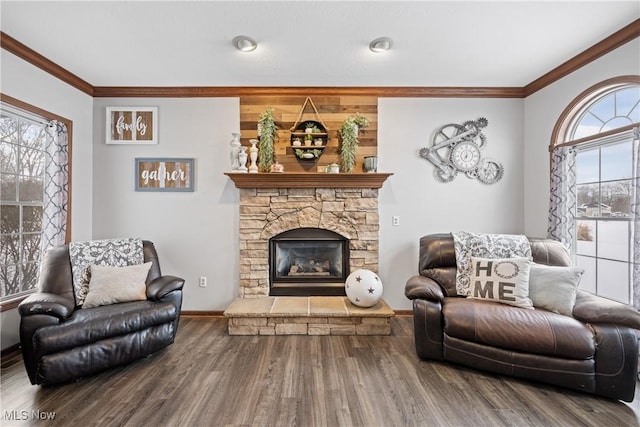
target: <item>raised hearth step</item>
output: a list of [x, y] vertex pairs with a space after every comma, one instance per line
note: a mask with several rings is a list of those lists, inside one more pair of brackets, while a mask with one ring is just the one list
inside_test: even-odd
[[270, 297], [235, 299], [224, 312], [224, 316], [228, 318], [228, 330], [230, 335], [391, 335], [390, 318], [394, 316], [394, 312], [384, 300], [380, 300], [377, 304], [369, 308], [356, 307], [345, 297], [319, 297]]

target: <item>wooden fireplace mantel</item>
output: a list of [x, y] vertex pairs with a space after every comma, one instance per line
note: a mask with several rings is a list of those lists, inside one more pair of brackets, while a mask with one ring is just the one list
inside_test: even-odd
[[382, 187], [386, 179], [394, 173], [339, 173], [335, 174], [329, 173], [294, 172], [276, 173], [245, 173], [227, 172], [226, 175], [233, 181], [237, 188], [373, 188], [378, 189]]

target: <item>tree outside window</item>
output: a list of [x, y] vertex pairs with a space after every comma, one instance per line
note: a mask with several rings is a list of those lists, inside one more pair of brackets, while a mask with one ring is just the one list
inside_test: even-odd
[[44, 151], [45, 135], [45, 124], [44, 119], [40, 122], [4, 111], [0, 117], [0, 172], [1, 176], [0, 197], [0, 296], [3, 300], [36, 288], [41, 248], [45, 159]]

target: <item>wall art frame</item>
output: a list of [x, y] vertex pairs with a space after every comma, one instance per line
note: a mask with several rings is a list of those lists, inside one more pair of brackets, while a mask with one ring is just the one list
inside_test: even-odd
[[106, 107], [106, 144], [124, 144], [153, 145], [158, 144], [158, 107]]
[[135, 191], [140, 192], [194, 192], [195, 162], [195, 158], [135, 158]]

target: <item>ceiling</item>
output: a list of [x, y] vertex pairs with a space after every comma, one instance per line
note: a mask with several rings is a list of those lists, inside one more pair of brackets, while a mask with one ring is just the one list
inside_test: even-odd
[[[97, 1], [11, 1], [1, 0], [1, 30], [94, 86], [479, 86], [522, 87], [640, 17], [640, 1], [360, 1]], [[231, 44], [232, 38], [240, 34], [249, 35], [258, 42], [258, 49], [249, 53], [238, 52]], [[368, 49], [369, 41], [380, 36], [392, 37], [394, 47], [388, 52], [376, 54]]]

